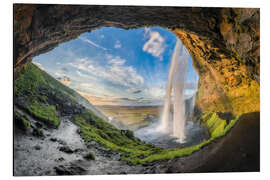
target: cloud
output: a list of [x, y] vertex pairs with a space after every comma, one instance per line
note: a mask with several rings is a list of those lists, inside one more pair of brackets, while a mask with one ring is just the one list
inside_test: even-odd
[[88, 75], [83, 73], [77, 70], [76, 73], [81, 77], [88, 78], [90, 76]]
[[134, 88], [129, 88], [128, 91], [128, 93], [134, 94], [138, 94], [142, 92], [142, 88], [132, 87]]
[[60, 77], [65, 76], [65, 74], [58, 71], [56, 71], [55, 73], [54, 71], [54, 76], [55, 74], [56, 78]]
[[124, 59], [122, 59], [118, 56], [114, 57], [110, 56], [108, 56], [109, 60], [108, 63], [111, 64], [120, 66], [125, 64], [126, 60]]
[[134, 87], [135, 86], [140, 87], [142, 86], [144, 82], [144, 78], [138, 74], [137, 73], [135, 69], [131, 66], [129, 66], [125, 65], [126, 60], [121, 58], [118, 56], [114, 57], [111, 55], [106, 55], [107, 61], [99, 61], [86, 58], [79, 58], [72, 62], [67, 64], [81, 71], [76, 74], [83, 76], [82, 71], [86, 73], [90, 76], [95, 78], [99, 81], [108, 82], [115, 85], [127, 87], [126, 88]]
[[42, 66], [43, 65], [37, 62], [33, 62], [33, 65], [34, 63], [37, 67], [38, 65], [38, 68], [44, 71], [45, 71], [44, 67]]
[[160, 34], [160, 33], [156, 31], [152, 31], [148, 28], [145, 28], [145, 33], [148, 38], [149, 36], [149, 40], [145, 43], [143, 47], [143, 51], [147, 52], [151, 54], [153, 55], [151, 56], [158, 57], [161, 61], [162, 59], [162, 55], [165, 49], [164, 39]]
[[130, 101], [134, 101], [132, 99], [124, 97], [125, 98], [119, 98], [119, 100]]
[[143, 91], [147, 98], [148, 97], [149, 97], [153, 99], [164, 99], [165, 95], [166, 92], [164, 88], [155, 87], [151, 87], [149, 88], [145, 88]]
[[115, 49], [120, 48], [122, 47], [122, 46], [119, 40], [117, 40], [114, 46], [114, 48], [117, 48]]
[[142, 90], [138, 90], [131, 93], [135, 94], [138, 94], [142, 92]]
[[67, 86], [70, 84], [70, 78], [66, 76], [64, 76], [62, 77], [55, 78], [63, 84]]
[[64, 73], [68, 73], [69, 71], [67, 68], [63, 67], [59, 69]]
[[99, 45], [88, 39], [83, 37], [79, 37], [78, 39], [82, 40], [82, 41], [94, 46], [101, 49], [106, 50], [107, 50], [107, 49]]

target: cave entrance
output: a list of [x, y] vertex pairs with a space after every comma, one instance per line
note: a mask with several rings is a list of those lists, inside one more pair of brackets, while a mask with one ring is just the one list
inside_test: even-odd
[[[34, 63], [65, 85], [75, 90], [103, 113], [111, 123], [121, 129], [130, 129], [136, 132], [136, 134], [144, 140], [152, 142], [167, 148], [166, 141], [171, 141], [169, 147], [177, 147], [179, 143], [174, 143], [171, 138], [161, 138], [157, 139], [160, 135], [149, 133], [147, 127], [151, 126], [151, 130], [161, 119], [171, 63], [171, 60], [178, 37], [169, 30], [159, 27], [147, 27], [129, 30], [111, 27], [104, 27], [81, 35], [77, 39], [61, 44], [50, 52], [37, 56], [33, 60]], [[194, 139], [195, 136], [199, 137], [198, 133], [202, 133], [201, 128], [191, 121], [197, 89], [198, 79], [198, 74], [192, 64], [192, 59], [189, 53], [187, 59], [186, 74], [184, 92], [186, 115], [188, 120], [186, 124], [191, 131], [196, 133], [188, 138], [193, 138], [189, 143], [199, 143], [202, 139], [200, 138]]]

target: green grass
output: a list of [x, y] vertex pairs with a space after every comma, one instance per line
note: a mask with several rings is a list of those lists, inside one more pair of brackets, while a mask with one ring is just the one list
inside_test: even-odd
[[122, 153], [122, 160], [126, 160], [132, 163], [132, 159], [137, 159], [144, 158], [148, 156], [153, 154], [162, 152], [163, 150], [162, 148], [156, 147], [151, 144], [143, 142], [137, 138], [133, 135], [132, 131], [126, 130], [119, 130], [115, 128], [115, 127], [96, 116], [89, 110], [85, 110], [82, 114], [75, 116], [74, 120], [76, 124], [80, 127], [82, 135], [85, 139], [95, 141], [107, 148], [114, 150], [120, 150]]
[[[14, 85], [14, 89], [15, 97], [23, 97], [24, 103], [18, 105], [22, 108], [26, 110], [34, 117], [46, 123], [50, 126], [57, 127], [61, 123], [58, 117], [57, 108], [58, 104], [59, 106], [58, 100], [65, 100], [70, 102], [77, 103], [75, 97], [77, 93], [73, 90], [67, 87], [62, 84], [45, 72], [40, 69], [36, 66], [31, 63], [26, 66], [23, 74], [19, 78]], [[16, 103], [17, 98], [14, 102]]]
[[158, 154], [152, 155], [146, 158], [142, 159], [136, 159], [132, 160], [133, 165], [134, 164], [138, 164], [142, 163], [155, 161], [160, 160], [167, 160], [172, 159], [177, 157], [181, 157], [190, 155], [194, 152], [198, 151], [199, 150], [203, 147], [209, 144], [213, 141], [225, 135], [238, 121], [241, 116], [242, 115], [238, 115], [235, 119], [230, 121], [230, 122], [222, 131], [220, 130], [218, 131], [212, 136], [207, 140], [199, 144], [189, 147], [172, 149], [170, 150], [166, 150]]
[[44, 121], [50, 125], [55, 126], [53, 127], [58, 127], [60, 123], [60, 121], [57, 114], [55, 106], [49, 105], [45, 105], [41, 104], [36, 101], [34, 101], [29, 107], [29, 112], [35, 117], [39, 119]]
[[35, 65], [31, 63], [26, 67], [24, 72], [15, 83], [14, 86], [14, 91], [16, 96], [21, 96], [25, 97], [30, 101], [32, 101], [38, 98], [39, 101], [47, 102], [48, 98], [45, 93], [44, 94], [39, 93], [43, 90], [54, 92], [56, 93], [54, 94], [60, 94], [66, 96], [70, 99], [75, 102], [76, 100], [75, 96], [76, 92], [62, 84], [45, 72], [40, 69]]
[[[118, 150], [122, 152], [122, 157], [121, 159], [129, 162], [133, 164], [138, 164], [142, 163], [155, 161], [160, 160], [166, 160], [171, 159], [177, 157], [187, 156], [200, 149], [214, 140], [226, 134], [235, 124], [238, 120], [240, 116], [238, 116], [227, 125], [225, 120], [221, 119], [216, 113], [207, 113], [202, 116], [208, 127], [210, 127], [211, 137], [207, 140], [199, 144], [190, 147], [171, 149], [166, 150], [141, 141], [129, 133], [124, 133], [113, 126], [94, 115], [91, 111], [87, 110], [82, 113], [82, 114], [75, 116], [75, 120], [76, 124], [80, 127], [82, 135], [86, 140], [92, 140], [97, 142], [107, 148], [114, 150]], [[126, 135], [129, 134], [129, 136]]]

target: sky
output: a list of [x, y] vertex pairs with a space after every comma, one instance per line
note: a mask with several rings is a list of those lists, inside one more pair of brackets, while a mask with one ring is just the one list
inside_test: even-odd
[[[33, 59], [34, 63], [54, 77], [69, 87], [75, 90], [88, 99], [93, 105], [159, 105], [163, 104], [172, 54], [176, 43], [177, 37], [167, 29], [156, 27], [127, 30], [110, 27], [104, 27], [93, 31], [81, 34], [77, 39], [61, 44], [50, 52], [38, 56]], [[189, 55], [188, 62], [185, 96], [190, 97], [196, 90], [198, 76], [192, 65], [192, 60]]]

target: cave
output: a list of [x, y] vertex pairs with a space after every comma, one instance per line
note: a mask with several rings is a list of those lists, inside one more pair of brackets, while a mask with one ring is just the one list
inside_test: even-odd
[[[224, 112], [242, 113], [255, 111], [259, 111], [259, 98], [260, 55], [259, 36], [260, 38], [259, 23], [259, 9], [223, 8], [217, 8], [165, 7], [107, 6], [84, 6], [76, 5], [72, 6], [58, 5], [34, 5], [14, 4], [14, 61], [15, 81], [21, 72], [24, 65], [31, 61], [33, 57], [51, 50], [60, 43], [76, 38], [82, 33], [87, 32], [105, 26], [109, 26], [123, 28], [127, 29], [148, 26], [158, 26], [168, 28], [175, 33], [188, 49], [193, 58], [194, 63], [199, 73], [199, 96], [197, 100], [198, 108], [212, 110], [218, 109]], [[244, 107], [238, 106], [241, 102], [249, 104]], [[237, 90], [241, 89], [241, 92], [234, 92]], [[251, 98], [249, 93], [254, 93]]]
[[[240, 122], [229, 133], [236, 138], [220, 139], [200, 151], [184, 158], [192, 163], [182, 169], [176, 162], [184, 160], [179, 158], [167, 168], [166, 172], [198, 172], [221, 171], [233, 171], [226, 159], [241, 158], [229, 152], [227, 156], [218, 156], [226, 148], [233, 152], [245, 145], [237, 143], [249, 139], [256, 144], [254, 148], [248, 149], [243, 154], [253, 152], [258, 153], [259, 145], [257, 140], [259, 131], [259, 120], [260, 100], [260, 10], [256, 8], [211, 8], [189, 7], [165, 7], [117, 6], [57, 5], [23, 4], [14, 4], [14, 11], [14, 83], [23, 74], [25, 67], [34, 57], [54, 49], [61, 43], [78, 38], [80, 34], [104, 27], [114, 27], [128, 29], [156, 26], [167, 28], [179, 38], [188, 50], [192, 58], [194, 66], [198, 73], [199, 77], [198, 91], [195, 104], [196, 115], [200, 116], [203, 112], [211, 111], [216, 112], [229, 121], [234, 117], [245, 113]], [[244, 161], [235, 164], [237, 171], [259, 171], [259, 157], [251, 155], [250, 162]], [[213, 156], [207, 155], [209, 149], [217, 153]], [[203, 153], [204, 157], [199, 162], [195, 161], [195, 157], [199, 158]], [[232, 143], [234, 148], [232, 151], [225, 143]], [[215, 159], [226, 161], [222, 166]], [[255, 132], [255, 136], [251, 138], [248, 132]], [[223, 148], [212, 148], [220, 146]], [[253, 165], [243, 165], [247, 163]]]

